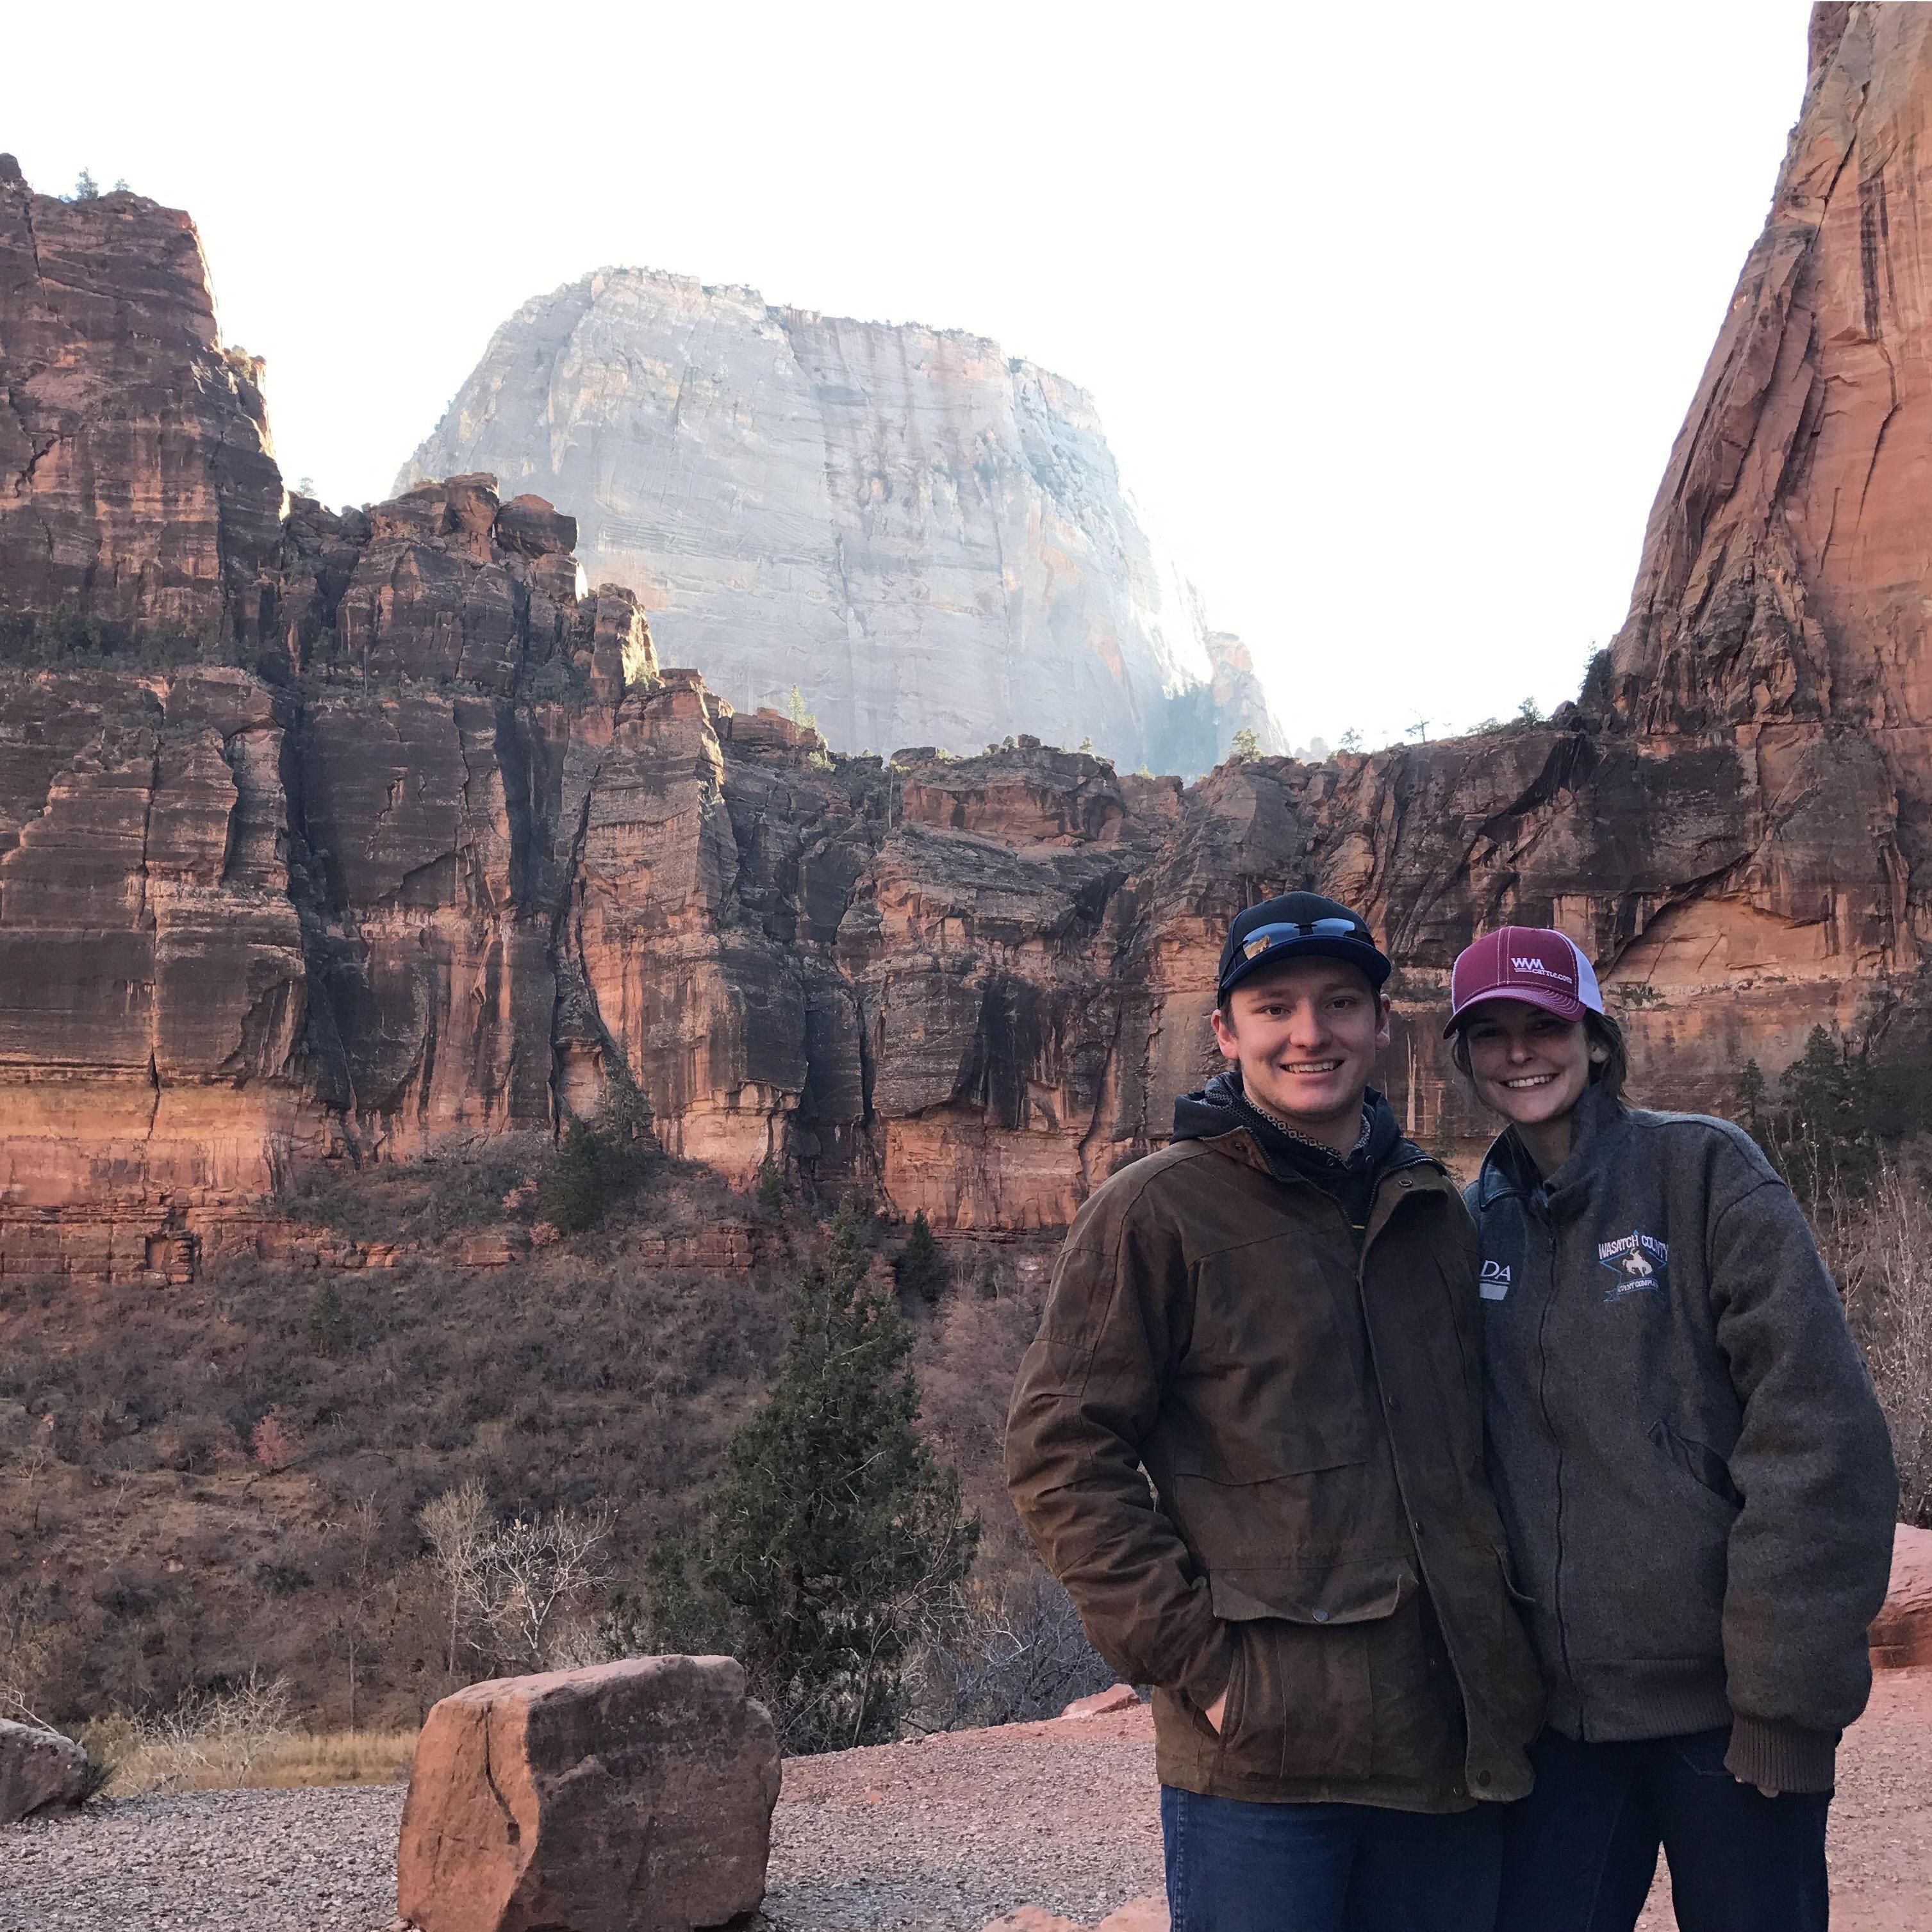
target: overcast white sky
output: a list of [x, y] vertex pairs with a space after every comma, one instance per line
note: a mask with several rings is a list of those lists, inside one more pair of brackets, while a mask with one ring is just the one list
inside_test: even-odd
[[12, 16], [0, 140], [44, 191], [65, 191], [82, 166], [193, 212], [211, 261], [225, 337], [267, 358], [270, 413], [284, 471], [337, 502], [378, 498], [512, 308], [600, 263], [640, 264], [758, 287], [772, 302], [977, 331], [1094, 392], [1130, 488], [1220, 625], [1247, 638], [1292, 740], [1359, 728], [1370, 743], [1573, 695], [1588, 652], [1622, 621], [1650, 500], [1768, 195], [1803, 88], [1807, 7], [1798, 0], [1599, 0], [1598, 4], [1154, 5], [1113, 0], [984, 0], [970, 9], [844, 0], [525, 6], [128, 4]]

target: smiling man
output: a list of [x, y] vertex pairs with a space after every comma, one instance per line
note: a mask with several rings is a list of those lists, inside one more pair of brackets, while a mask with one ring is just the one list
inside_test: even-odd
[[1110, 1178], [1078, 1215], [1059, 1258], [1040, 1331], [1022, 1364], [1009, 1423], [1006, 1473], [1018, 1513], [1110, 1665], [1153, 1690], [1169, 1902], [1174, 1932], [1486, 1932], [1496, 1909], [1501, 1844], [1496, 1803], [1528, 1790], [1527, 1744], [1540, 1715], [1536, 1669], [1508, 1592], [1498, 1517], [1481, 1469], [1477, 1240], [1453, 1182], [1401, 1132], [1369, 1074], [1389, 1035], [1388, 961], [1357, 914], [1316, 894], [1296, 892], [1246, 909], [1233, 921], [1222, 956], [1213, 1031], [1228, 1068], [1177, 1104], [1173, 1142]]

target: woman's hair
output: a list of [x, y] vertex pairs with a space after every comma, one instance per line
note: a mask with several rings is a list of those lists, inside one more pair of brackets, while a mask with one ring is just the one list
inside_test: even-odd
[[[1604, 1058], [1600, 1061], [1592, 1058], [1588, 1076], [1591, 1084], [1603, 1088], [1612, 1100], [1623, 1103], [1629, 1068], [1628, 1047], [1620, 1022], [1609, 1015], [1586, 1010], [1582, 1022], [1591, 1048], [1604, 1049]], [[1472, 1077], [1466, 1024], [1458, 1027], [1452, 1040], [1452, 1060], [1457, 1070], [1466, 1078]]]

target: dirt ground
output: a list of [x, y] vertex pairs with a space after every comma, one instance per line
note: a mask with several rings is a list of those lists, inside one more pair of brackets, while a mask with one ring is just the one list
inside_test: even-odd
[[[864, 1906], [940, 1897], [954, 1885], [984, 1900], [995, 1871], [1012, 1903], [1035, 1903], [1084, 1923], [1161, 1884], [1150, 1713], [1144, 1711], [1084, 1721], [1017, 1726], [788, 1763], [774, 1838], [772, 1924], [918, 1924], [917, 1916], [872, 1918]], [[1932, 1668], [1880, 1673], [1867, 1715], [1844, 1741], [1829, 1840], [1836, 1932], [1932, 1932]], [[1662, 1864], [1640, 1932], [1676, 1932]], [[848, 1912], [817, 1916], [838, 1897]]]
[[[1139, 1708], [1115, 1715], [942, 1735], [923, 1742], [788, 1762], [774, 1824], [769, 1891], [760, 1924], [775, 1932], [974, 1932], [1022, 1904], [1038, 1904], [1086, 1927], [1162, 1884], [1150, 1714]], [[396, 1786], [212, 1792], [110, 1801], [0, 1832], [0, 1932], [380, 1932], [394, 1910], [393, 1861], [402, 1790]], [[1932, 1932], [1932, 1668], [1881, 1674], [1868, 1717], [1846, 1738], [1830, 1843], [1838, 1932]], [[1661, 1878], [1643, 1932], [1670, 1932], [1666, 1880]]]

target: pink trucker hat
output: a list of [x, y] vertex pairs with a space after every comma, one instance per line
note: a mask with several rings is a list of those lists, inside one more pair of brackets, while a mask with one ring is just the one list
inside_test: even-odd
[[1496, 1000], [1515, 1000], [1540, 1007], [1568, 1021], [1580, 1020], [1585, 1011], [1604, 1012], [1600, 986], [1590, 961], [1568, 936], [1551, 929], [1511, 926], [1486, 934], [1462, 951], [1454, 964], [1451, 986], [1452, 1012], [1444, 1036], [1452, 1036], [1472, 1007]]

